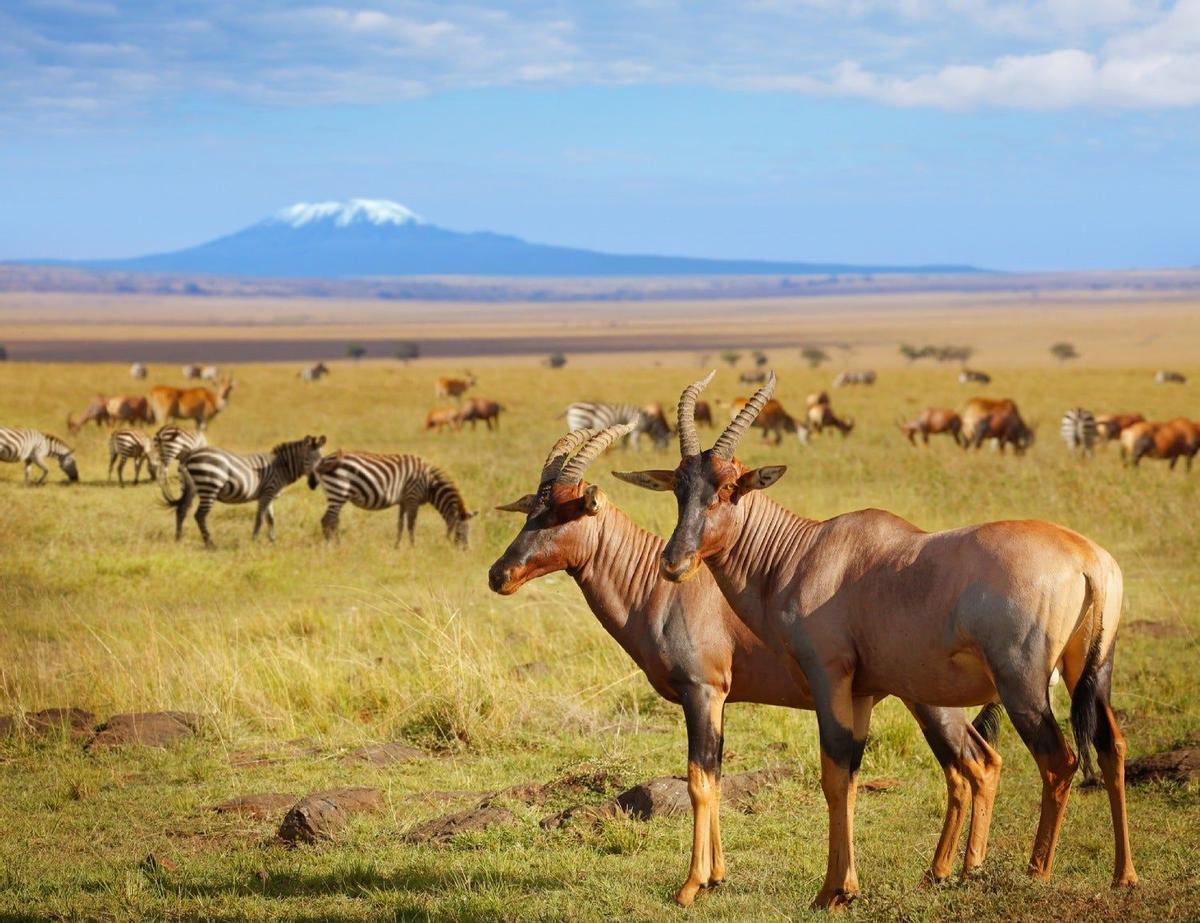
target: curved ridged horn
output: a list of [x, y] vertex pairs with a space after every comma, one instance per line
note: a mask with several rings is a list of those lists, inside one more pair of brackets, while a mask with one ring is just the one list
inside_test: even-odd
[[775, 387], [777, 377], [771, 372], [765, 385], [757, 391], [726, 428], [712, 448], [712, 454], [726, 460], [731, 460], [738, 445], [745, 432], [751, 425], [771, 396]]
[[607, 449], [612, 443], [630, 433], [635, 427], [636, 423], [628, 423], [608, 427], [592, 437], [579, 451], [566, 467], [562, 471], [557, 480], [559, 484], [572, 485], [579, 483], [588, 465]]
[[677, 424], [681, 454], [683, 458], [699, 455], [701, 450], [695, 427], [694, 418], [695, 404], [698, 396], [711, 381], [715, 374], [715, 368], [704, 378], [688, 386], [683, 392], [680, 398], [677, 411]]
[[539, 488], [555, 481], [559, 476], [568, 459], [574, 451], [598, 434], [600, 430], [590, 429], [583, 429], [570, 432], [559, 438], [554, 445], [547, 457], [539, 481]]

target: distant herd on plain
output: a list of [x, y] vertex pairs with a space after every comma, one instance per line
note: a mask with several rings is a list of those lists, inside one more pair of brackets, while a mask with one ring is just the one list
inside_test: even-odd
[[[853, 823], [857, 778], [874, 705], [893, 694], [910, 710], [946, 776], [946, 816], [925, 880], [939, 883], [951, 875], [963, 826], [970, 820], [961, 874], [968, 875], [983, 863], [1002, 760], [995, 749], [1002, 710], [1037, 763], [1042, 782], [1040, 815], [1027, 871], [1048, 880], [1073, 777], [1079, 765], [1091, 777], [1093, 748], [1109, 800], [1114, 836], [1114, 887], [1136, 886], [1124, 790], [1125, 743], [1110, 698], [1123, 585], [1120, 567], [1105, 550], [1079, 533], [1042, 521], [996, 522], [929, 534], [889, 512], [868, 509], [820, 522], [799, 517], [763, 493], [787, 472], [781, 464], [749, 469], [734, 454], [751, 426], [776, 447], [790, 434], [801, 443], [832, 430], [849, 437], [856, 422], [835, 412], [829, 392], [811, 394], [799, 418], [773, 399], [775, 375], [763, 373], [757, 392], [726, 405], [727, 424], [709, 450], [701, 448], [697, 425], [713, 426], [713, 406], [699, 399], [712, 374], [683, 390], [673, 428], [660, 404], [573, 403], [565, 410], [566, 430], [546, 459], [533, 492], [496, 508], [523, 516], [520, 532], [487, 573], [491, 590], [506, 596], [543, 575], [566, 570], [579, 585], [592, 611], [664, 698], [684, 708], [694, 834], [688, 876], [674, 897], [683, 906], [726, 878], [719, 820], [724, 706], [743, 700], [817, 712], [822, 787], [830, 816], [827, 873], [813, 905], [832, 910], [858, 895]], [[126, 427], [111, 432], [109, 478], [132, 460], [136, 484], [144, 464], [175, 512], [177, 540], [193, 502], [200, 535], [211, 546], [206, 519], [214, 503], [256, 503], [254, 534], [274, 535], [273, 499], [301, 477], [326, 495], [323, 536], [333, 538], [345, 503], [372, 511], [398, 507], [397, 542], [411, 536], [418, 507], [428, 502], [441, 514], [452, 542], [465, 546], [471, 517], [460, 490], [446, 473], [417, 456], [338, 451], [324, 454], [325, 437], [310, 435], [255, 455], [208, 446], [204, 428], [229, 405], [235, 381], [215, 369], [188, 366], [184, 374], [206, 380], [214, 387], [156, 387], [145, 397], [97, 396], [81, 416], [67, 418], [72, 433], [86, 424], [158, 424], [154, 436]], [[1145, 457], [1190, 464], [1200, 447], [1200, 423], [1183, 418], [1153, 423], [1134, 413], [1097, 414], [1077, 407], [1064, 413], [1059, 433], [1070, 451], [1082, 457], [1112, 440], [1132, 467]], [[584, 476], [588, 465], [621, 439], [664, 447], [677, 436], [681, 459], [674, 469], [614, 473], [621, 481], [674, 494], [679, 517], [668, 541], [640, 528]], [[964, 448], [1027, 451], [1036, 436], [1011, 399], [972, 398], [960, 411], [933, 407], [896, 426], [910, 444], [943, 434]], [[32, 429], [0, 428], [0, 459], [40, 469], [43, 484], [52, 457], [73, 482], [79, 476], [72, 448], [61, 438]], [[478, 383], [471, 377], [438, 379], [435, 396], [458, 400], [458, 407], [431, 412], [423, 428], [460, 430], [466, 421], [499, 428], [500, 404], [465, 394]], [[1071, 697], [1072, 752], [1051, 710], [1048, 690], [1061, 676]], [[834, 386], [874, 384], [873, 370], [839, 374]], [[299, 375], [315, 383], [330, 371], [320, 362]], [[175, 461], [181, 492], [172, 497], [166, 472]], [[963, 383], [978, 383], [983, 373], [963, 370]], [[963, 709], [984, 706], [972, 721]]]

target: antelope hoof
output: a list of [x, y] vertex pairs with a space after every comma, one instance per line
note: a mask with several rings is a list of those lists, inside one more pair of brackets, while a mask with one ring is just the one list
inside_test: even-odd
[[822, 890], [809, 907], [813, 910], [821, 910], [834, 911], [846, 908], [859, 896], [859, 892], [840, 888], [838, 889]]
[[939, 875], [932, 868], [925, 870], [920, 883], [920, 888], [925, 889], [942, 886], [949, 881], [949, 875]]
[[1128, 873], [1114, 878], [1111, 886], [1115, 889], [1133, 889], [1139, 887], [1139, 880], [1137, 875], [1132, 871]]
[[701, 886], [699, 882], [690, 879], [674, 894], [673, 899], [675, 903], [682, 907], [691, 907], [697, 894], [700, 890]]

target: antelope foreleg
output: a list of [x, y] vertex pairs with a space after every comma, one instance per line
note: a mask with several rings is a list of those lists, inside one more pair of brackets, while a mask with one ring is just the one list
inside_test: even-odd
[[693, 845], [687, 881], [674, 894], [674, 900], [682, 906], [690, 906], [701, 889], [718, 885], [724, 880], [725, 871], [719, 824], [720, 776], [723, 745], [723, 712], [725, 692], [710, 686], [688, 688], [681, 697], [688, 731], [688, 790], [693, 810]]

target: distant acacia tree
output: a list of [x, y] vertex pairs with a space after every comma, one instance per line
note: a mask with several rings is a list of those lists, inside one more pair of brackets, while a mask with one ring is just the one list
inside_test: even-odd
[[350, 358], [356, 361], [364, 357], [367, 351], [365, 347], [357, 343], [349, 343], [345, 349], [345, 355]]
[[1053, 343], [1049, 350], [1052, 355], [1061, 362], [1079, 358], [1080, 354], [1076, 350], [1072, 343], [1064, 341]]
[[935, 356], [938, 362], [944, 362], [957, 361], [961, 364], [965, 364], [971, 357], [974, 353], [973, 347], [965, 346], [946, 345], [936, 349]]
[[420, 354], [420, 348], [418, 343], [413, 341], [403, 341], [398, 343], [395, 352], [395, 357], [402, 362], [406, 362], [418, 358]]
[[761, 350], [754, 350], [751, 355], [754, 363], [756, 367], [761, 368], [765, 367], [768, 363], [768, 356]]
[[544, 360], [544, 364], [551, 369], [559, 369], [563, 367], [567, 364], [567, 357], [561, 352], [557, 352], [552, 354]]
[[732, 367], [734, 367], [742, 357], [740, 353], [734, 350], [725, 350], [720, 354], [720, 358]]
[[912, 344], [904, 343], [899, 346], [899, 351], [904, 358], [910, 363], [914, 362], [922, 356], [921, 350]]
[[806, 360], [811, 368], [817, 368], [822, 364], [830, 361], [829, 355], [821, 348], [814, 346], [807, 346], [801, 350], [801, 357]]
[[4, 346], [0, 346], [0, 361], [7, 361], [8, 357], [7, 351]]

